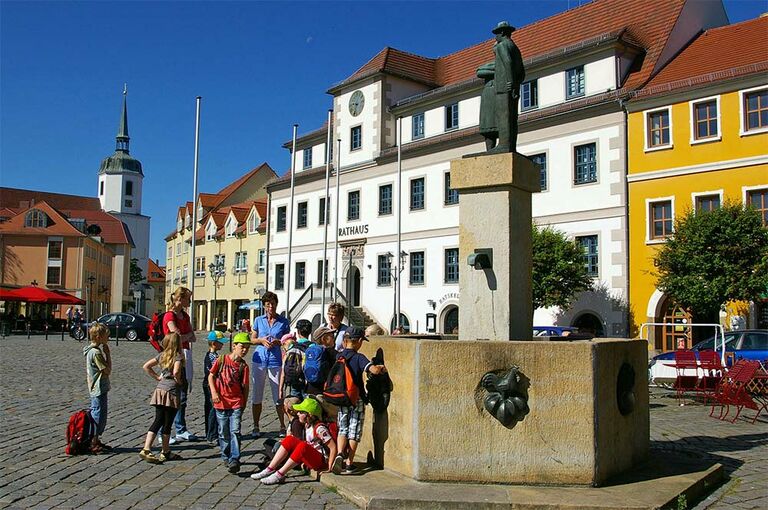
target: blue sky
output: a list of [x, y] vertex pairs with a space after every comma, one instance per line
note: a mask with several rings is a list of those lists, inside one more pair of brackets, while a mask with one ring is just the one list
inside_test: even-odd
[[[280, 146], [291, 137], [292, 124], [299, 123], [300, 134], [320, 127], [332, 102], [326, 88], [345, 78], [386, 45], [431, 57], [441, 56], [489, 38], [489, 30], [502, 18], [518, 27], [578, 5], [580, 0], [534, 0], [498, 2], [407, 2], [403, 1], [357, 2], [0, 2], [0, 185], [91, 196], [96, 194], [97, 173], [101, 159], [113, 153], [124, 81], [128, 83], [129, 123], [132, 153], [144, 166], [143, 213], [152, 217], [150, 256], [164, 262], [164, 236], [174, 228], [176, 207], [192, 197], [195, 97], [203, 96], [200, 159], [200, 191], [212, 193], [266, 160], [281, 175], [290, 165], [288, 152]], [[731, 23], [753, 18], [768, 10], [767, 0], [724, 0]]]

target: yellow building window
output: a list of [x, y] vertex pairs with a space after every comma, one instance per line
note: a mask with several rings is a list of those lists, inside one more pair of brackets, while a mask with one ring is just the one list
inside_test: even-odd
[[751, 190], [747, 192], [747, 204], [761, 213], [763, 226], [768, 226], [768, 188], [765, 189]]
[[669, 146], [671, 142], [670, 127], [670, 116], [669, 109], [664, 109], [647, 113], [647, 148], [655, 148]]
[[713, 194], [711, 195], [701, 195], [695, 197], [695, 209], [697, 213], [704, 212], [709, 212], [720, 208], [720, 194]]
[[672, 234], [673, 230], [672, 204], [670, 200], [650, 203], [650, 239], [663, 239]]
[[747, 132], [760, 129], [768, 128], [768, 89], [763, 89], [754, 91], [744, 94], [744, 115], [745, 113], [744, 124]]
[[697, 103], [693, 106], [694, 114], [694, 136], [695, 140], [700, 140], [717, 137], [719, 133], [718, 126], [717, 101], [713, 100]]

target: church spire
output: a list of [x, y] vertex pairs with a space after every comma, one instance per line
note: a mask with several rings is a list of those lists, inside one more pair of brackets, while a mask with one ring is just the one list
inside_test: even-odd
[[125, 152], [127, 155], [129, 152], [129, 139], [128, 131], [127, 108], [127, 84], [125, 84], [123, 93], [124, 99], [118, 133], [116, 137], [116, 151]]

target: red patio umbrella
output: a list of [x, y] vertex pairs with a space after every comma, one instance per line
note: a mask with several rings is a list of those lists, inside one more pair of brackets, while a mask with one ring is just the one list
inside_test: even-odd
[[5, 289], [1, 289], [0, 287], [0, 301], [21, 301], [21, 298], [13, 294], [13, 290]]
[[63, 304], [84, 305], [85, 301], [62, 291], [55, 291], [33, 286], [29, 286], [6, 292], [6, 295], [12, 296], [8, 299], [33, 303], [54, 304]]

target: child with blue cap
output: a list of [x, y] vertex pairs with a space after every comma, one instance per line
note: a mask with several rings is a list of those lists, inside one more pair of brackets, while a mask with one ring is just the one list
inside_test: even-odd
[[216, 413], [212, 402], [210, 388], [208, 382], [208, 377], [211, 368], [218, 358], [224, 342], [224, 337], [222, 331], [210, 331], [207, 337], [208, 343], [208, 350], [205, 355], [204, 360], [204, 378], [202, 383], [205, 400], [204, 407], [204, 414], [206, 437], [207, 442], [212, 446], [217, 444], [218, 436], [218, 425], [216, 417]]

